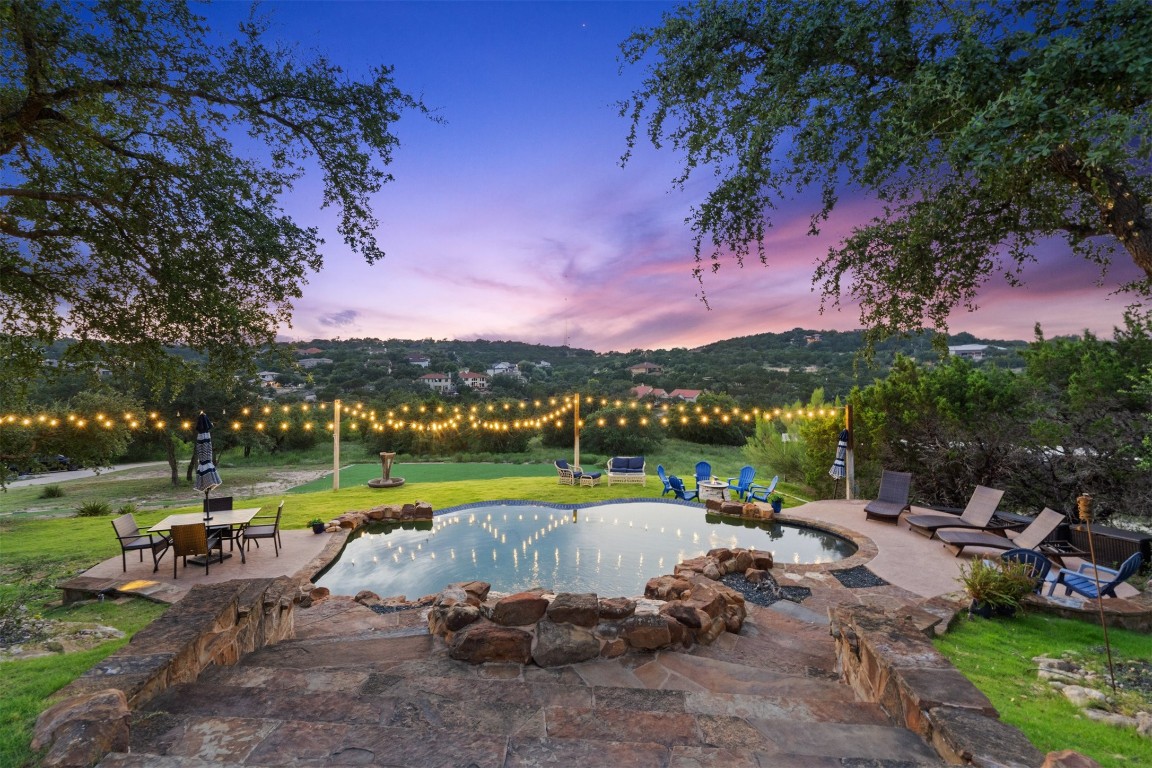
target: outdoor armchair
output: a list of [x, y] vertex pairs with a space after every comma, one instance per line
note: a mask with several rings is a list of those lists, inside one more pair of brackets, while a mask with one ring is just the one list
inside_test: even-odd
[[561, 459], [553, 461], [558, 473], [558, 484], [572, 485], [576, 485], [579, 478], [582, 474], [582, 469], [578, 466], [570, 465], [566, 460]]
[[734, 491], [736, 496], [741, 499], [748, 493], [755, 475], [755, 469], [750, 465], [746, 465], [740, 469], [739, 478], [727, 478], [728, 486], [731, 491]]
[[712, 476], [712, 469], [710, 463], [706, 461], [701, 461], [696, 464], [695, 471], [695, 480], [698, 491], [700, 483], [710, 481]]
[[898, 524], [900, 514], [909, 509], [909, 499], [911, 479], [911, 473], [883, 470], [877, 499], [869, 502], [864, 508], [867, 519], [874, 519]]
[[661, 493], [661, 497], [672, 491], [668, 476], [663, 466], [658, 464], [657, 469], [657, 474], [659, 479], [663, 485], [663, 489]]
[[[1143, 558], [1141, 552], [1136, 552], [1121, 564], [1120, 569], [1112, 569], [1101, 566], [1095, 566], [1096, 576], [1092, 576], [1092, 563], [1084, 563], [1075, 571], [1061, 568], [1048, 591], [1050, 596], [1058, 585], [1065, 586], [1065, 595], [1071, 595], [1073, 591], [1086, 597], [1094, 599], [1103, 596], [1117, 598], [1115, 587], [1130, 578], [1136, 573], [1142, 563]], [[1111, 577], [1106, 581], [1101, 576]]]
[[973, 492], [961, 516], [944, 513], [910, 515], [906, 518], [911, 530], [932, 538], [940, 528], [962, 528], [974, 530], [985, 530], [991, 523], [1004, 491], [977, 485]]
[[687, 500], [699, 499], [699, 491], [696, 489], [689, 491], [685, 488], [683, 482], [679, 477], [673, 475], [669, 477], [669, 483], [676, 499]]
[[747, 499], [762, 501], [768, 503], [779, 481], [779, 477], [775, 476], [767, 486], [754, 484], [750, 485], [747, 494]]
[[1035, 582], [1034, 592], [1040, 593], [1043, 585], [1051, 569], [1051, 563], [1045, 556], [1033, 549], [1014, 548], [1001, 554], [1001, 561], [1024, 563], [1030, 568], [1028, 574]]
[[143, 561], [143, 551], [148, 549], [151, 553], [154, 561], [153, 573], [157, 572], [160, 560], [171, 544], [169, 538], [161, 534], [149, 533], [140, 529], [134, 519], [133, 514], [127, 513], [111, 521], [122, 550], [122, 561], [123, 571], [126, 572], [126, 552], [135, 550], [139, 551], [140, 562]]

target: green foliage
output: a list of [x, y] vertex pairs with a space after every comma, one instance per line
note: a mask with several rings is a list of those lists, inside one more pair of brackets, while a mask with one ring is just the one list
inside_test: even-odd
[[43, 486], [39, 494], [39, 498], [44, 499], [62, 498], [66, 495], [65, 490], [59, 485], [52, 484]]
[[101, 501], [90, 501], [82, 504], [75, 509], [75, 513], [77, 517], [100, 517], [112, 514], [113, 508], [108, 503]]
[[123, 503], [116, 511], [117, 516], [129, 515], [127, 514], [136, 515], [140, 511], [136, 504], [131, 502]]
[[[372, 262], [381, 259], [371, 201], [390, 178], [385, 169], [398, 142], [390, 130], [403, 111], [426, 112], [423, 104], [397, 89], [387, 66], [367, 67], [364, 81], [353, 80], [325, 57], [302, 58], [294, 48], [264, 41], [271, 22], [258, 16], [244, 22], [233, 39], [219, 42], [183, 2], [97, 3], [82, 5], [15, 0], [0, 7], [0, 55], [7, 73], [0, 85], [0, 169], [6, 185], [0, 192], [0, 271], [6, 294], [0, 312], [1, 384], [18, 385], [17, 373], [39, 367], [40, 349], [69, 326], [82, 341], [68, 350], [71, 360], [131, 360], [146, 368], [169, 360], [165, 346], [184, 343], [232, 371], [249, 367], [252, 346], [271, 342], [308, 272], [322, 268], [321, 241], [317, 231], [287, 217], [279, 202], [305, 170], [318, 169], [324, 177], [324, 199], [338, 208], [337, 229], [348, 247]], [[258, 144], [255, 151], [238, 153], [231, 140], [244, 133]]]
[[1030, 575], [1030, 568], [1027, 564], [1013, 561], [974, 559], [960, 567], [961, 573], [959, 578], [967, 595], [974, 601], [999, 609], [1020, 610], [1023, 598], [1035, 589], [1035, 581]]
[[[1089, 622], [1060, 619], [1037, 611], [1011, 621], [957, 621], [946, 634], [935, 641], [937, 648], [988, 697], [1005, 722], [1022, 730], [1031, 742], [1043, 752], [1067, 749], [1071, 745], [1107, 768], [1129, 768], [1134, 765], [1133, 757], [1147, 752], [1147, 742], [1132, 729], [1123, 729], [1087, 718], [1057, 690], [1038, 678], [1034, 658], [1039, 655], [1057, 659], [1070, 651], [1100, 660], [1103, 641], [1099, 626]], [[1139, 663], [1148, 659], [1148, 635], [1112, 628], [1108, 634], [1119, 669], [1128, 661]], [[1142, 707], [1146, 712], [1151, 702], [1145, 701]]]
[[805, 444], [796, 433], [788, 433], [789, 439], [785, 440], [778, 421], [758, 417], [755, 424], [755, 432], [747, 441], [743, 451], [749, 462], [766, 476], [779, 476], [784, 479], [802, 480], [805, 474], [804, 456]]
[[695, 404], [671, 408], [669, 414], [668, 435], [674, 438], [708, 445], [744, 445], [749, 428], [739, 421], [726, 421], [721, 418], [722, 414], [731, 414], [738, 404], [731, 395], [706, 393], [700, 396]]
[[[846, 189], [863, 188], [883, 203], [882, 213], [831, 250], [814, 275], [827, 304], [859, 303], [862, 322], [874, 339], [927, 327], [944, 330], [955, 307], [973, 308], [977, 291], [994, 272], [1014, 285], [1040, 239], [1059, 234], [1074, 252], [1101, 264], [1122, 247], [1152, 281], [1152, 139], [1147, 127], [1152, 80], [1152, 15], [1145, 0], [1081, 3], [1040, 0], [1024, 3], [844, 3], [839, 0], [702, 0], [683, 4], [654, 28], [635, 31], [621, 46], [625, 61], [645, 67], [645, 80], [620, 110], [631, 122], [626, 160], [643, 136], [684, 155], [678, 186], [696, 172], [715, 178], [715, 186], [689, 216], [695, 234], [698, 278], [732, 254], [739, 265], [752, 256], [767, 264], [764, 236], [773, 210], [792, 192], [814, 186], [821, 195], [810, 226], [815, 235]], [[1135, 287], [1146, 295], [1152, 282]]]
[[[658, 449], [665, 439], [665, 431], [655, 418], [639, 414], [636, 409], [625, 407], [603, 407], [584, 416], [586, 425], [581, 431], [581, 448], [611, 456], [649, 455]], [[648, 424], [642, 427], [638, 425], [639, 419], [648, 419]]]

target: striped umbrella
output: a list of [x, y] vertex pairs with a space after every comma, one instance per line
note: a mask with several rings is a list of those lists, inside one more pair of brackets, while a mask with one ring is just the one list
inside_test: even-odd
[[194, 486], [196, 490], [204, 492], [206, 498], [211, 490], [223, 484], [221, 478], [214, 464], [211, 432], [212, 424], [206, 413], [202, 413], [197, 417], [196, 428], [197, 434], [195, 452], [198, 465]]
[[846, 478], [846, 457], [849, 434], [847, 428], [840, 432], [834, 461], [829, 471], [830, 476], [838, 481]]

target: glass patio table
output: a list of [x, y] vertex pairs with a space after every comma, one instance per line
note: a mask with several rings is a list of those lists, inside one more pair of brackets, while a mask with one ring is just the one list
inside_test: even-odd
[[[218, 528], [228, 528], [230, 538], [234, 540], [235, 533], [238, 529], [242, 529], [260, 512], [261, 507], [213, 511], [207, 515], [201, 512], [191, 513], [182, 513], [170, 515], [149, 528], [149, 533], [167, 533], [174, 525], [199, 524], [205, 524], [209, 529]], [[241, 541], [241, 553], [242, 563], [247, 563], [244, 548]], [[230, 552], [222, 554], [224, 558], [232, 556]]]

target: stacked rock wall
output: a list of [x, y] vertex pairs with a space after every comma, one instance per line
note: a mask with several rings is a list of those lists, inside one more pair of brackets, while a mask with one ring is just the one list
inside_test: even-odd
[[591, 593], [551, 593], [538, 589], [491, 599], [489, 583], [473, 582], [451, 585], [437, 596], [429, 612], [429, 632], [446, 640], [451, 658], [477, 663], [498, 661], [552, 667], [598, 658], [614, 658], [631, 650], [648, 651], [710, 644], [725, 631], [739, 633], [747, 613], [743, 596], [716, 581], [724, 574], [739, 570], [752, 571], [771, 568], [771, 554], [752, 551], [717, 549], [703, 557], [677, 565], [675, 574], [650, 579], [643, 598], [601, 598]]

